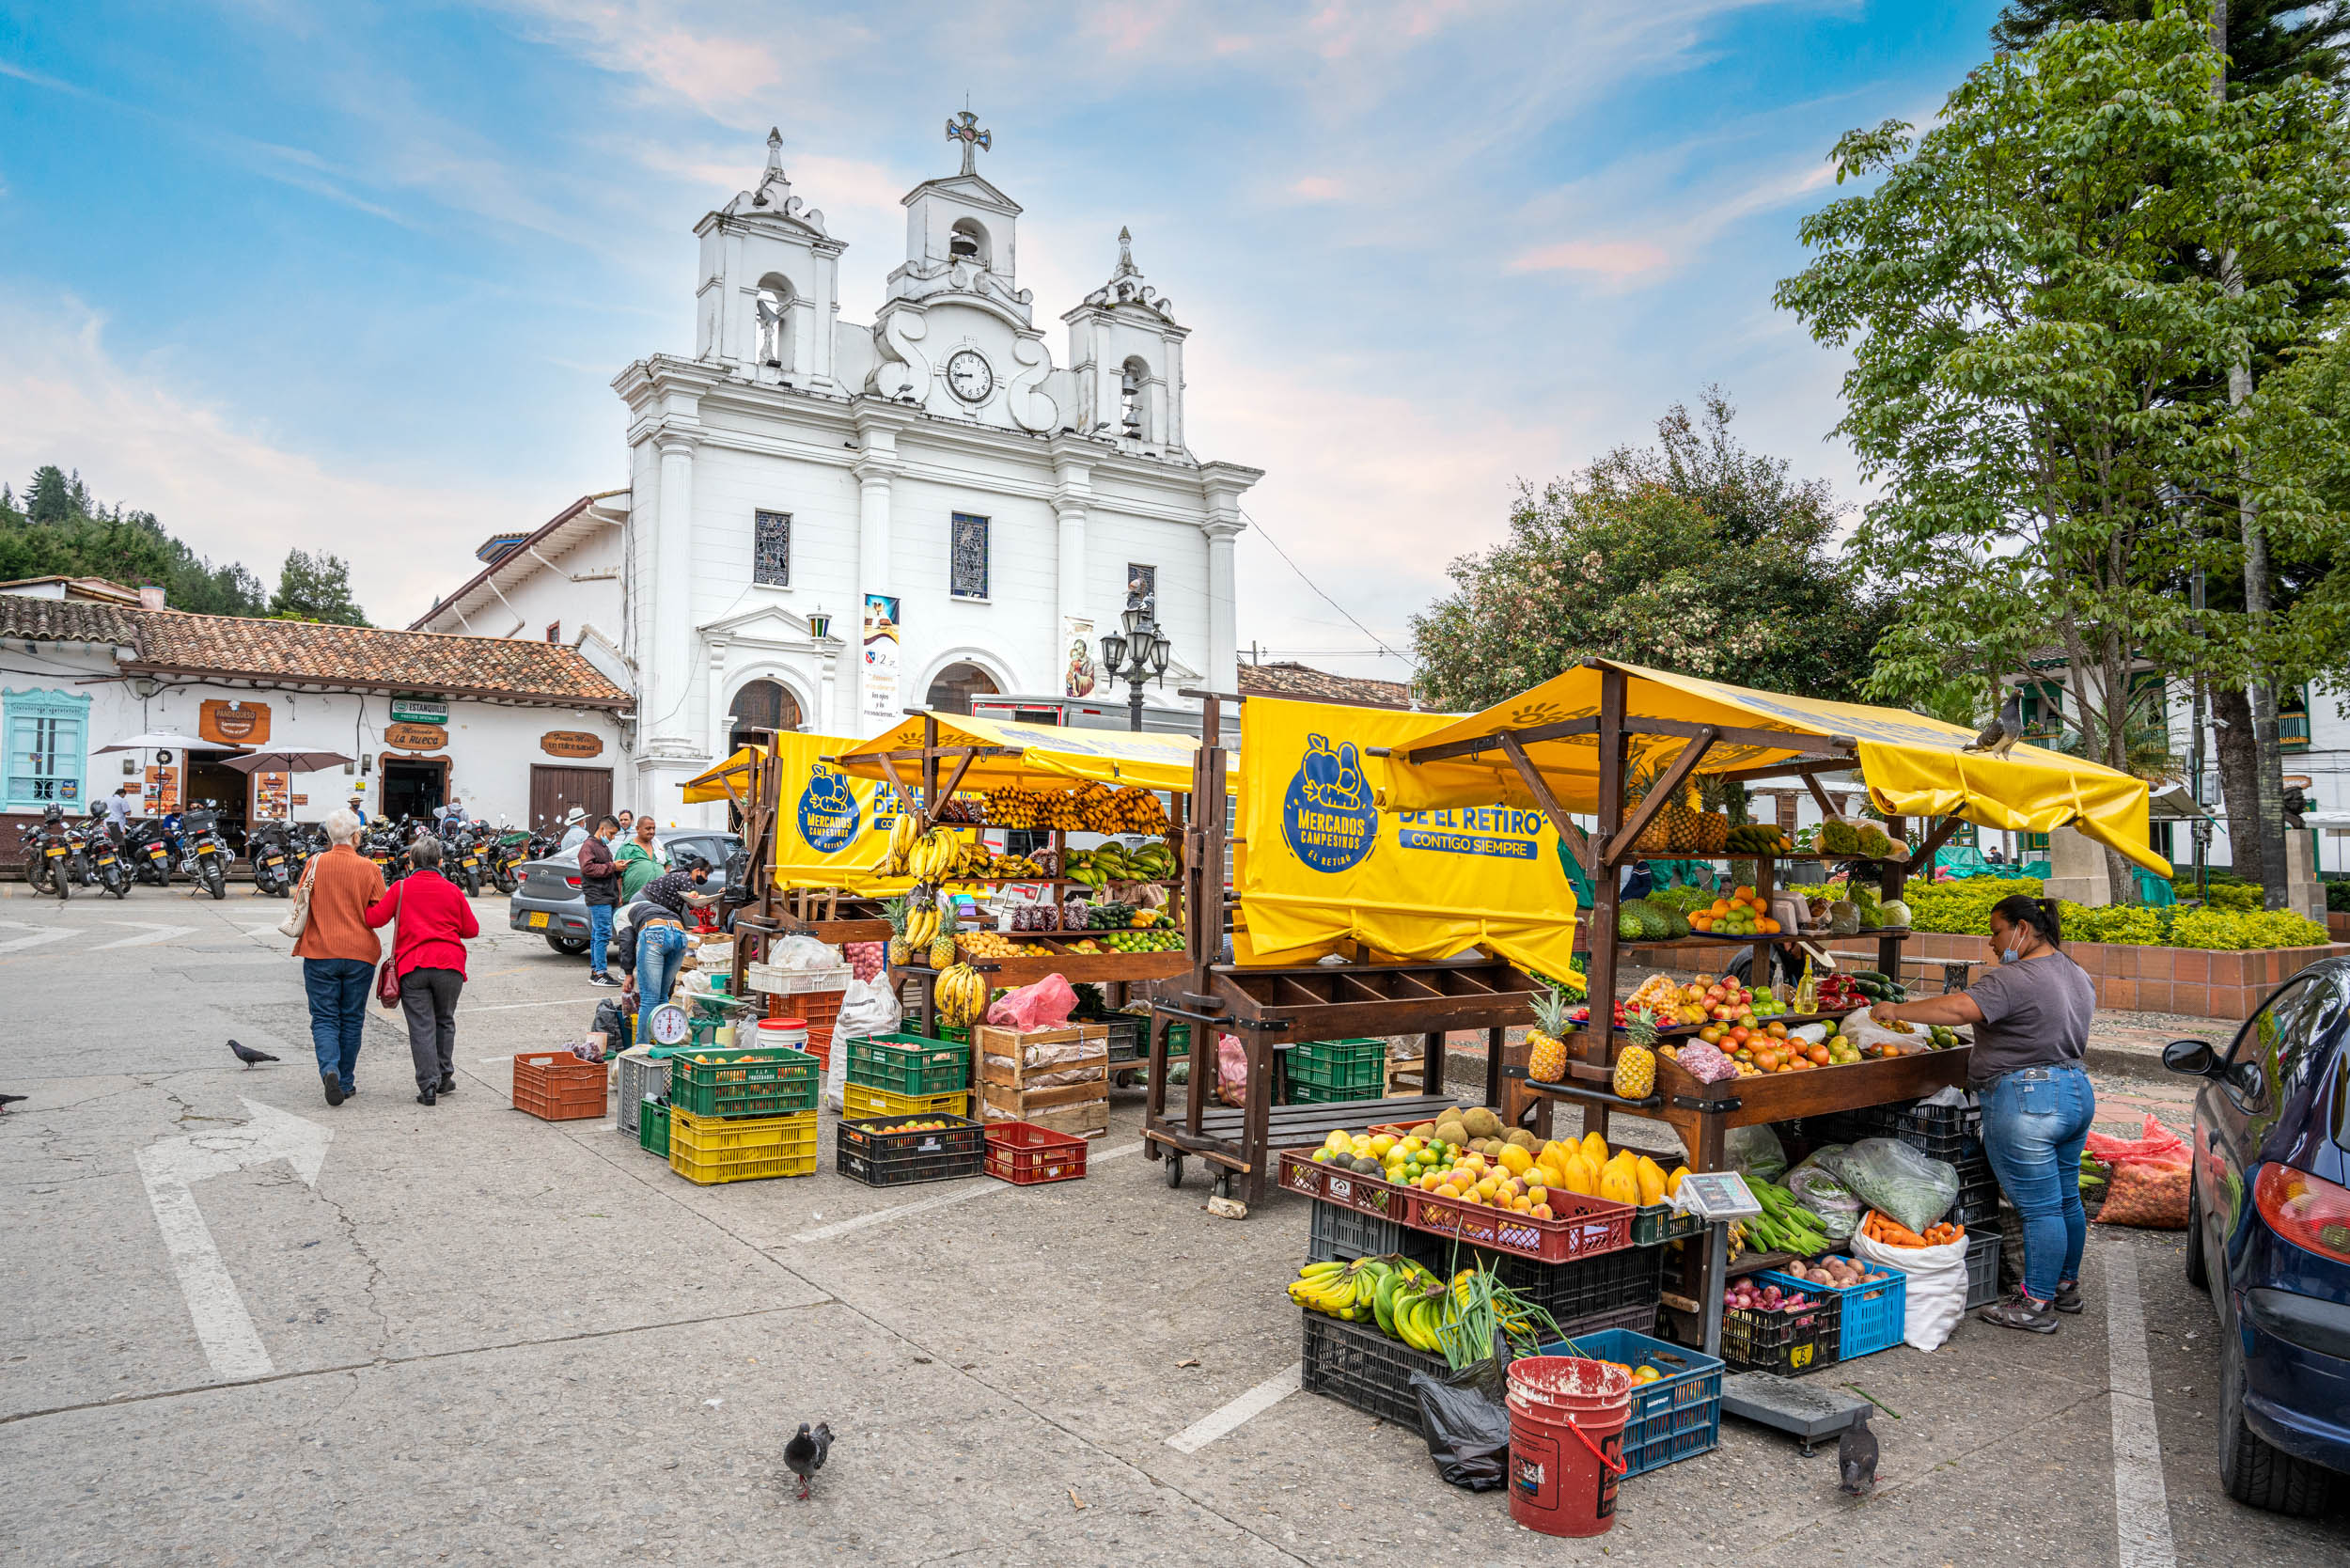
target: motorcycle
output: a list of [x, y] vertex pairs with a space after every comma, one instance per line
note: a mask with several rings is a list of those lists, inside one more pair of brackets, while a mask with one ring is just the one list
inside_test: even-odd
[[304, 834], [290, 823], [266, 822], [246, 834], [246, 852], [257, 891], [264, 896], [288, 897], [299, 877], [308, 855], [303, 846]]
[[484, 840], [487, 831], [487, 823], [476, 821], [448, 824], [444, 831], [444, 870], [450, 880], [462, 886], [469, 897], [479, 897], [488, 856]]
[[127, 831], [122, 855], [130, 866], [134, 881], [167, 887], [171, 885], [172, 855], [164, 824], [155, 819], [133, 823]]
[[519, 866], [531, 856], [531, 837], [527, 831], [502, 824], [491, 832], [487, 854], [490, 880], [499, 893], [511, 896], [520, 885]]
[[206, 802], [178, 819], [180, 869], [217, 901], [226, 898], [227, 869], [233, 853], [217, 828], [218, 813], [213, 802]]
[[102, 822], [93, 820], [67, 827], [67, 831], [75, 847], [74, 860], [81, 868], [81, 880], [84, 886], [97, 886], [119, 900], [127, 898], [130, 885], [130, 874]]
[[79, 878], [76, 851], [58, 808], [51, 807], [39, 823], [20, 825], [19, 832], [26, 855], [26, 881], [36, 892], [57, 897], [62, 902], [70, 898], [73, 883]]

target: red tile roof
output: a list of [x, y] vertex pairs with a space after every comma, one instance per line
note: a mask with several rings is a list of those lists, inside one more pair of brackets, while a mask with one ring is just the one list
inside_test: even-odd
[[496, 638], [163, 611], [135, 613], [140, 657], [123, 667], [154, 672], [213, 674], [290, 683], [314, 683], [625, 708], [634, 700], [572, 647], [526, 638]]
[[17, 592], [0, 591], [0, 639], [14, 641], [72, 642], [136, 647], [138, 611], [115, 604], [81, 600], [55, 599]]
[[1377, 679], [1340, 676], [1292, 662], [1259, 664], [1243, 663], [1238, 669], [1238, 685], [1241, 695], [1387, 708], [1404, 709], [1412, 706], [1409, 683]]

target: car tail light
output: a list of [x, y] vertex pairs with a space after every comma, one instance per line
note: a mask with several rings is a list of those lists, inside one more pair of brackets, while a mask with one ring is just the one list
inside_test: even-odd
[[567, 876], [564, 880], [568, 887], [578, 890], [582, 886], [582, 878], [575, 876]]
[[2338, 1261], [2350, 1262], [2350, 1189], [2273, 1161], [2261, 1168], [2254, 1184], [2255, 1206], [2276, 1234], [2300, 1247]]

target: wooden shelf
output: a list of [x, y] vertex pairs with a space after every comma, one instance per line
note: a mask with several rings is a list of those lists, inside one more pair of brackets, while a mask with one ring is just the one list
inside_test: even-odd
[[1912, 928], [1873, 928], [1841, 935], [1817, 932], [1763, 933], [1748, 936], [1722, 936], [1695, 933], [1686, 937], [1659, 940], [1618, 938], [1618, 949], [1693, 949], [1774, 945], [1789, 945], [1806, 941], [1872, 940], [1884, 937], [1904, 939], [1913, 934]]
[[[1790, 1029], [1810, 1023], [1840, 1019], [1845, 1014], [1827, 1012], [1802, 1013], [1784, 1012], [1766, 1016], [1758, 1015], [1758, 1022], [1763, 1025], [1778, 1023], [1787, 1026]], [[1659, 1039], [1671, 1040], [1694, 1038], [1706, 1028], [1720, 1021], [1710, 1020], [1704, 1024], [1680, 1025], [1659, 1027]], [[1587, 1023], [1574, 1030], [1569, 1038], [1595, 1032]], [[1612, 1032], [1620, 1036], [1626, 1036], [1629, 1032], [1618, 1027]]]

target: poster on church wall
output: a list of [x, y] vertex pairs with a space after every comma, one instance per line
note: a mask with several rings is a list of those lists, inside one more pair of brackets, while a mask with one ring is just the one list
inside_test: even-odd
[[1092, 694], [1098, 682], [1098, 667], [1095, 662], [1093, 622], [1089, 618], [1063, 617], [1062, 646], [1064, 650], [1064, 697], [1082, 698]]
[[862, 713], [867, 720], [893, 721], [900, 716], [899, 683], [900, 653], [899, 620], [900, 600], [897, 596], [868, 594], [864, 600], [863, 636], [864, 674]]

